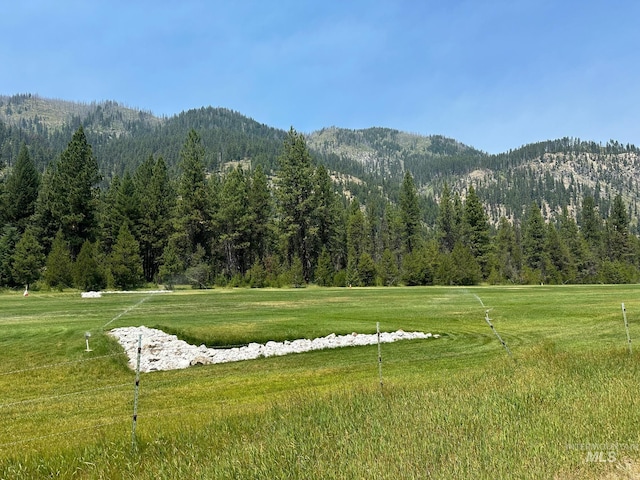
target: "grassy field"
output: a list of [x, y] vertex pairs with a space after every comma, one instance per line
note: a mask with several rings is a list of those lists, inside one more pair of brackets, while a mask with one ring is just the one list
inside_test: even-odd
[[[621, 308], [626, 305], [632, 339], [640, 339], [640, 288], [636, 286], [534, 286], [526, 287], [233, 290], [181, 291], [165, 294], [112, 294], [99, 299], [82, 299], [78, 292], [60, 293], [35, 292], [25, 299], [18, 293], [0, 293], [0, 479], [19, 478], [269, 478], [390, 478], [640, 478], [640, 345], [629, 355]], [[441, 334], [441, 338], [382, 345], [384, 388], [378, 384], [377, 346], [347, 348], [141, 375], [135, 449], [131, 434], [135, 374], [118, 344], [105, 333], [116, 326], [143, 325], [164, 329], [192, 343], [223, 346], [356, 332], [374, 333], [378, 321], [383, 331], [414, 330]], [[514, 354], [510, 358], [484, 320], [486, 308], [495, 327]], [[89, 332], [91, 352], [86, 352], [85, 332]]]

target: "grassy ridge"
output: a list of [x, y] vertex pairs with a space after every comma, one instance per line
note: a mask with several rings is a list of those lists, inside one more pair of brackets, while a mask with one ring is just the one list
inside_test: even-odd
[[[81, 299], [78, 293], [17, 295], [0, 294], [0, 408], [4, 427], [0, 431], [0, 478], [380, 478], [602, 478], [628, 478], [639, 473], [640, 451], [640, 390], [637, 354], [628, 355], [620, 302], [626, 303], [633, 338], [640, 338], [640, 300], [635, 286], [537, 287], [250, 290], [181, 291], [174, 294], [109, 295], [99, 299]], [[377, 321], [383, 330], [420, 330], [444, 335], [439, 339], [383, 345], [384, 395], [378, 387], [377, 346], [350, 348], [142, 375], [137, 452], [131, 451], [131, 418], [134, 375], [118, 345], [103, 332], [113, 327], [140, 324], [162, 328], [194, 343], [220, 346], [349, 333], [373, 333]], [[510, 360], [484, 321], [485, 308], [515, 357]], [[599, 459], [616, 460], [596, 463], [586, 442], [609, 447]], [[85, 352], [84, 332], [91, 332], [91, 352]]]

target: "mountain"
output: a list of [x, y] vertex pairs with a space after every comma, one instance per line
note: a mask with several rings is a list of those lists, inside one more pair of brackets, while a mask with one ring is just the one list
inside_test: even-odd
[[[495, 225], [501, 216], [518, 220], [533, 201], [542, 205], [544, 215], [549, 218], [566, 206], [577, 217], [583, 196], [591, 194], [604, 217], [608, 214], [613, 197], [620, 192], [626, 204], [634, 232], [638, 227], [640, 152], [637, 147], [612, 140], [604, 145], [572, 138], [545, 141], [520, 147], [497, 155], [490, 155], [452, 139], [437, 135], [424, 136], [380, 127], [358, 130], [330, 127], [306, 135], [308, 146], [317, 161], [326, 165], [335, 181], [364, 203], [372, 191], [382, 191], [385, 196], [395, 201], [405, 171], [410, 171], [425, 200], [425, 221], [434, 221], [434, 207], [445, 184], [464, 198], [469, 185], [473, 184]], [[207, 168], [213, 172], [238, 164], [262, 165], [271, 174], [277, 169], [277, 160], [286, 132], [260, 123], [232, 110], [208, 107], [190, 110], [171, 117], [161, 117], [111, 101], [86, 103], [41, 98], [36, 95], [0, 96], [0, 164], [13, 165], [22, 141], [28, 144], [34, 160], [41, 170], [65, 148], [74, 131], [82, 124], [97, 158], [105, 181], [134, 169], [149, 156], [162, 156], [173, 171], [177, 168], [180, 150], [189, 130], [194, 128], [201, 136], [206, 152]]]

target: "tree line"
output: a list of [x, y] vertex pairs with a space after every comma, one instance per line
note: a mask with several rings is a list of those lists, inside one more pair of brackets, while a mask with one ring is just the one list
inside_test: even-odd
[[116, 176], [103, 188], [97, 160], [81, 126], [61, 154], [40, 173], [25, 143], [21, 146], [16, 162], [0, 184], [0, 287], [36, 286], [63, 289], [135, 288], [147, 283], [170, 285], [187, 283], [199, 288], [215, 286], [302, 286], [313, 283], [323, 286], [468, 285], [483, 283], [626, 283], [640, 280], [640, 241], [630, 232], [628, 210], [619, 194], [612, 200], [609, 212], [601, 212], [592, 196], [585, 195], [576, 216], [565, 205], [561, 214], [544, 219], [545, 206], [531, 201], [522, 220], [500, 219], [497, 225], [492, 224], [473, 184], [465, 188], [464, 196], [444, 184], [436, 205], [423, 201], [410, 172], [406, 172], [392, 199], [375, 184], [366, 193], [366, 203], [338, 187], [324, 164], [313, 160], [303, 135], [291, 129], [283, 140], [274, 175], [268, 175], [259, 163], [246, 171], [240, 165], [221, 174], [210, 172], [202, 139], [195, 129], [190, 130], [179, 153], [178, 173], [173, 175], [162, 157], [149, 156], [133, 170]]

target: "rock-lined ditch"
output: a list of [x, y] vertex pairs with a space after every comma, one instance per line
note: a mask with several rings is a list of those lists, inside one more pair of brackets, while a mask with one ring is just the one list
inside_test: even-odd
[[[123, 347], [129, 358], [130, 368], [136, 368], [138, 340], [142, 334], [142, 344], [140, 366], [141, 372], [181, 369], [194, 365], [204, 365], [249, 360], [264, 357], [279, 356], [316, 350], [354, 346], [372, 345], [377, 343], [377, 334], [359, 334], [337, 335], [333, 333], [323, 337], [312, 339], [302, 339], [280, 342], [270, 341], [265, 344], [251, 343], [246, 346], [230, 348], [210, 348], [204, 345], [195, 346], [157, 329], [142, 326], [138, 327], [125, 327], [112, 329], [110, 333]], [[381, 332], [380, 343], [388, 343], [404, 340], [439, 338], [438, 334], [418, 332], [406, 332], [399, 330], [395, 332]]]

